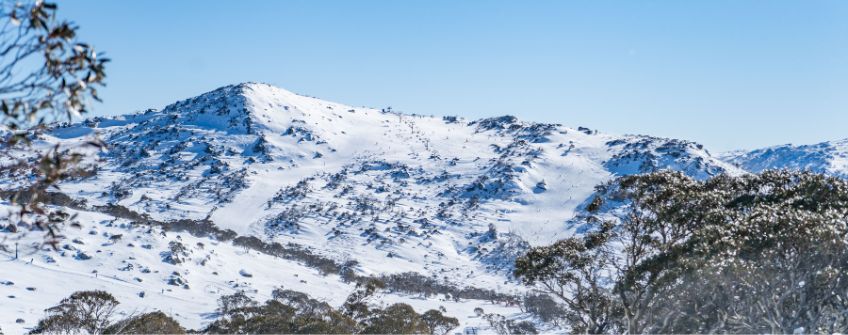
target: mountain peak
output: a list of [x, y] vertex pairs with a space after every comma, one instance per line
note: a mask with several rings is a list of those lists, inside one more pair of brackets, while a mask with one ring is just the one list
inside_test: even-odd
[[242, 83], [224, 86], [187, 99], [181, 100], [167, 106], [159, 112], [160, 116], [166, 118], [167, 124], [162, 126], [173, 125], [192, 126], [230, 133], [252, 133], [258, 127], [280, 128], [289, 123], [294, 118], [302, 118], [305, 111], [314, 111], [343, 105], [333, 103], [297, 94], [287, 90], [264, 83], [250, 82]]
[[[217, 305], [210, 289], [228, 288], [254, 292], [271, 290], [270, 284], [309, 290], [317, 285], [337, 285], [335, 290], [318, 290], [332, 295], [355, 288], [333, 276], [322, 277], [306, 265], [323, 268], [328, 264], [352, 264], [353, 273], [383, 275], [409, 273], [428, 276], [437, 272], [440, 284], [462, 283], [472, 289], [485, 288], [521, 296], [526, 291], [511, 281], [509, 266], [531, 245], [546, 245], [584, 231], [587, 226], [579, 225], [587, 204], [599, 196], [595, 187], [616, 177], [671, 169], [698, 179], [745, 172], [710, 155], [703, 146], [689, 141], [638, 135], [613, 135], [587, 128], [523, 121], [513, 116], [484, 118], [471, 122], [458, 117], [431, 117], [349, 106], [309, 97], [267, 84], [247, 82], [222, 87], [169, 105], [162, 110], [114, 117], [96, 117], [79, 124], [59, 125], [40, 134], [35, 146], [59, 144], [66, 148], [80, 144], [83, 137], [96, 132], [110, 150], [85, 158], [96, 167], [93, 173], [61, 184], [62, 192], [88, 207], [78, 209], [82, 230], [69, 232], [75, 241], [60, 252], [40, 250], [34, 266], [21, 262], [3, 280], [50, 275], [56, 270], [90, 274], [95, 269], [104, 276], [76, 276], [83, 287], [106, 287], [119, 293], [126, 305], [140, 310], [168, 301], [197, 301], [196, 305], [176, 303], [174, 313], [198, 328]], [[828, 169], [848, 160], [848, 142], [802, 147], [774, 148], [758, 152], [768, 164], [793, 160], [792, 152], [800, 152], [806, 162], [829, 162]], [[138, 229], [128, 212], [176, 227], [191, 227], [203, 237], [212, 230], [239, 237], [240, 242], [212, 241], [189, 234]], [[317, 262], [300, 264], [288, 258], [241, 250], [257, 241], [285, 248]], [[62, 298], [56, 290], [44, 290], [38, 296], [28, 293], [17, 295], [18, 300], [40, 311]], [[178, 264], [162, 257], [173, 252], [172, 243], [183, 243], [193, 255]], [[7, 190], [29, 176], [27, 170], [10, 170], [0, 180]], [[459, 305], [394, 295], [395, 300], [457, 307], [477, 304], [464, 301]], [[300, 277], [281, 275], [278, 269], [301, 269]], [[132, 237], [132, 245], [110, 240], [114, 235]], [[170, 290], [178, 279], [192, 282], [178, 290]], [[499, 307], [517, 316], [519, 308], [486, 306], [487, 311]], [[63, 256], [77, 248], [86, 258]], [[343, 302], [346, 294], [326, 297]], [[137, 291], [162, 293], [139, 296]]]

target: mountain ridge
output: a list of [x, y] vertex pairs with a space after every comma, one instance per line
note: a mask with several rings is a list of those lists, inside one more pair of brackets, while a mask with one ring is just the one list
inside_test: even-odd
[[[82, 164], [98, 168], [94, 174], [64, 182], [60, 188], [69, 198], [85, 202], [87, 207], [74, 210], [83, 229], [69, 233], [69, 239], [78, 239], [82, 244], [67, 242], [62, 253], [38, 249], [31, 266], [13, 262], [21, 274], [5, 279], [18, 282], [58, 271], [77, 271], [79, 283], [67, 287], [115, 289], [128, 306], [143, 308], [170, 303], [181, 321], [195, 328], [207, 321], [200, 314], [215, 312], [215, 296], [243, 289], [260, 298], [276, 285], [299, 288], [337, 305], [354, 288], [336, 275], [322, 275], [308, 266], [207, 237], [186, 236], [177, 232], [143, 228], [131, 219], [93, 210], [99, 206], [119, 207], [164, 222], [205, 222], [243, 237], [300, 248], [320, 257], [350, 265], [357, 275], [419, 274], [446, 284], [489, 289], [499, 293], [520, 295], [529, 291], [511, 278], [512, 260], [529, 246], [547, 244], [583, 231], [574, 221], [595, 193], [595, 186], [621, 176], [673, 168], [699, 180], [723, 173], [743, 174], [747, 171], [711, 155], [702, 145], [690, 141], [639, 135], [612, 135], [585, 128], [524, 121], [509, 115], [468, 121], [462, 118], [409, 115], [385, 109], [354, 107], [289, 92], [266, 84], [246, 83], [230, 85], [154, 110], [113, 117], [96, 117], [74, 124], [56, 125], [36, 135], [36, 149], [57, 145], [90, 153]], [[470, 317], [474, 305], [482, 305], [514, 318], [529, 318], [514, 306], [465, 299], [457, 301], [387, 292], [380, 302], [405, 301], [418, 308], [443, 304], [466, 325], [481, 325], [482, 319]], [[71, 292], [52, 290], [40, 296], [21, 291], [6, 315], [29, 314], [23, 325], [0, 319], [3, 329], [20, 330], [33, 324], [36, 312]], [[160, 253], [172, 253], [171, 242], [186, 245], [185, 263], [166, 263]], [[1, 185], [6, 189], [24, 186], [26, 171], [5, 174]], [[96, 134], [108, 145], [109, 151], [99, 152], [81, 147], [87, 138]], [[112, 235], [126, 235], [129, 243], [108, 242]], [[0, 208], [11, 216], [15, 207], [5, 201]], [[33, 238], [7, 233], [7, 237], [33, 242]], [[139, 297], [138, 290], [157, 293]], [[307, 275], [305, 280], [288, 274]], [[187, 288], [172, 283], [189, 283]]]
[[734, 151], [722, 154], [721, 158], [746, 170], [757, 173], [767, 169], [782, 169], [803, 170], [834, 175], [844, 178], [848, 177], [848, 138], [805, 145], [795, 145], [789, 144], [772, 146], [748, 151]]

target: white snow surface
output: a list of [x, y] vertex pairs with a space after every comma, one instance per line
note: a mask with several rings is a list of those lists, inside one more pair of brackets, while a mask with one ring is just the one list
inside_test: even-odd
[[[15, 283], [1, 286], [0, 326], [7, 333], [20, 333], [34, 326], [45, 310], [78, 289], [104, 289], [119, 298], [122, 314], [160, 309], [196, 329], [214, 320], [217, 296], [243, 290], [263, 301], [276, 286], [297, 290], [339, 306], [354, 287], [333, 274], [325, 276], [303, 264], [234, 246], [231, 242], [160, 230], [98, 212], [97, 206], [118, 205], [160, 221], [209, 219], [218, 228], [272, 242], [297, 245], [339, 262], [356, 260], [359, 275], [417, 272], [460, 287], [476, 287], [519, 296], [529, 290], [510, 276], [512, 260], [530, 246], [548, 244], [576, 233], [572, 220], [593, 196], [595, 186], [622, 175], [674, 168], [700, 180], [720, 173], [743, 174], [744, 170], [710, 155], [701, 145], [688, 141], [637, 135], [610, 135], [586, 128], [528, 122], [507, 116], [470, 121], [461, 118], [409, 115], [382, 109], [349, 106], [300, 95], [265, 84], [247, 83], [221, 88], [165, 107], [126, 116], [93, 118], [77, 124], [58, 125], [34, 136], [36, 148], [46, 149], [53, 145], [88, 153], [85, 164], [98, 164], [97, 174], [62, 183], [60, 191], [75, 199], [85, 201], [85, 209], [73, 210], [82, 229], [66, 228], [66, 247], [57, 251], [39, 244], [41, 234], [3, 233], [1, 280]], [[384, 291], [377, 303], [407, 302], [420, 312], [443, 306], [466, 327], [485, 327], [485, 321], [473, 316], [474, 306], [515, 319], [531, 319], [515, 306], [495, 305], [485, 301], [443, 301], [443, 297], [405, 296]], [[169, 264], [163, 256], [172, 240], [181, 242], [190, 249], [183, 264]], [[7, 174], [0, 181], [4, 188], [25, 185], [28, 175]], [[83, 145], [94, 136], [104, 139], [109, 150], [100, 152]], [[169, 285], [175, 271], [188, 287]], [[14, 242], [30, 250], [14, 259]], [[13, 164], [19, 157], [0, 157], [0, 165]], [[0, 206], [8, 217], [15, 208], [6, 202]], [[76, 257], [81, 251], [91, 259]], [[556, 330], [540, 323], [541, 329]]]
[[832, 175], [848, 179], [848, 139], [830, 141], [807, 145], [794, 145], [790, 144], [775, 146], [749, 151], [734, 151], [722, 154], [721, 158], [728, 162], [748, 171], [757, 173], [769, 169], [780, 169], [801, 170]]

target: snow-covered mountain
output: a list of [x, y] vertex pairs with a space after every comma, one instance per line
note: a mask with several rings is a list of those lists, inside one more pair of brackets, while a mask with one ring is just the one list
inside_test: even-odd
[[790, 144], [770, 147], [749, 151], [735, 151], [723, 154], [721, 158], [747, 171], [758, 172], [769, 169], [779, 169], [802, 170], [828, 174], [844, 178], [848, 177], [848, 139], [834, 141], [822, 142], [817, 144], [796, 146]]
[[[214, 318], [216, 297], [243, 289], [260, 299], [268, 298], [273, 287], [284, 286], [339, 305], [354, 286], [341, 275], [349, 271], [359, 276], [416, 273], [455, 289], [480, 289], [507, 295], [520, 295], [528, 290], [509, 277], [512, 260], [531, 245], [544, 245], [574, 234], [577, 227], [570, 222], [592, 196], [595, 186], [618, 176], [671, 168], [701, 179], [723, 173], [742, 174], [770, 158], [753, 158], [754, 153], [729, 158], [742, 169], [714, 157], [698, 143], [639, 135], [617, 136], [585, 128], [522, 121], [510, 115], [477, 120], [401, 114], [390, 110], [347, 106], [297, 94], [264, 84], [249, 83], [224, 87], [165, 107], [125, 116], [93, 118], [77, 124], [55, 126], [34, 136], [36, 148], [61, 147], [90, 153], [84, 162], [97, 170], [61, 184], [62, 204], [74, 212], [81, 229], [66, 228], [67, 239], [58, 251], [38, 246], [15, 259], [14, 242], [22, 246], [40, 243], [39, 235], [5, 232], [0, 250], [4, 260], [0, 281], [5, 301], [0, 306], [0, 327], [7, 332], [24, 331], [44, 315], [42, 311], [77, 289], [105, 289], [120, 298], [123, 313], [161, 309], [189, 327], [199, 327]], [[513, 305], [474, 298], [449, 299], [389, 289], [382, 293], [380, 303], [404, 301], [421, 310], [443, 306], [465, 326], [485, 326], [485, 321], [473, 315], [475, 306], [516, 319], [531, 318]], [[27, 171], [9, 170], [1, 180], [5, 189], [27, 184]], [[108, 151], [97, 152], [82, 145], [94, 135], [107, 142]], [[15, 209], [8, 201], [0, 205], [3, 215], [12, 215]], [[18, 158], [4, 157], [0, 162], [11, 167]]]

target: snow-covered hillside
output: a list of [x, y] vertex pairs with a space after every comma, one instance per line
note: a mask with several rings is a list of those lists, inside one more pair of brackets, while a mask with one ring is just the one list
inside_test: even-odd
[[[36, 147], [45, 148], [56, 144], [89, 152], [86, 164], [97, 165], [97, 172], [61, 184], [61, 192], [77, 201], [73, 209], [83, 229], [70, 229], [60, 251], [40, 247], [14, 260], [14, 242], [24, 245], [38, 242], [38, 236], [3, 233], [3, 270], [0, 276], [5, 301], [0, 306], [0, 326], [6, 332], [18, 332], [33, 326], [47, 308], [75, 290], [99, 288], [112, 292], [121, 299], [124, 313], [161, 308], [192, 328], [212, 320], [217, 296], [243, 289], [261, 299], [277, 286], [303, 291], [337, 306], [354, 288], [337, 274], [324, 274], [303, 257], [279, 257], [264, 246], [249, 248], [233, 237], [256, 237], [265, 246], [275, 243], [339, 264], [348, 264], [358, 276], [415, 272], [456, 288], [478, 288], [515, 296], [528, 291], [509, 277], [512, 260], [530, 246], [547, 244], [576, 233], [569, 221], [579, 213], [596, 185], [622, 175], [672, 168], [701, 179], [721, 173], [740, 174], [745, 171], [712, 156], [700, 145], [689, 141], [632, 135], [610, 135], [586, 128], [527, 122], [508, 115], [472, 121], [460, 118], [410, 115], [379, 109], [349, 106], [300, 95], [264, 84], [249, 83], [224, 87], [156, 110], [110, 118], [98, 117], [76, 124], [53, 127], [35, 136]], [[475, 306], [517, 319], [530, 318], [512, 304], [384, 292], [381, 302], [405, 301], [421, 311], [442, 305], [465, 326], [484, 326], [484, 321], [472, 314]], [[25, 184], [26, 172], [4, 174], [2, 181], [5, 189]], [[109, 145], [105, 153], [82, 148], [82, 144], [96, 134]], [[138, 223], [197, 225], [203, 229], [167, 229]], [[747, 169], [755, 169], [740, 156], [731, 160]], [[4, 166], [14, 163], [14, 158], [2, 158]], [[3, 210], [13, 210], [7, 201]]]
[[825, 142], [809, 145], [793, 145], [789, 144], [764, 148], [751, 151], [735, 151], [727, 153], [721, 155], [722, 159], [743, 169], [753, 172], [759, 172], [769, 169], [780, 169], [803, 170], [834, 175], [844, 178], [848, 177], [848, 139]]

